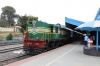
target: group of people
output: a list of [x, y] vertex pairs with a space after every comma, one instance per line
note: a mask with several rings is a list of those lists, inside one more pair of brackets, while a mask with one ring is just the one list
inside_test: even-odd
[[95, 40], [95, 36], [94, 35], [90, 35], [89, 38], [85, 33], [84, 36], [84, 46], [86, 49], [91, 46], [94, 42]]

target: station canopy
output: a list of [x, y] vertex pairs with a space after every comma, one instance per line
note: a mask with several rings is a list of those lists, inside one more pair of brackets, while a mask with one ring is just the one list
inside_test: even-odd
[[78, 20], [77, 20], [66, 17], [65, 18], [65, 23], [66, 27], [71, 28], [69, 29], [73, 29], [84, 23], [86, 23]]

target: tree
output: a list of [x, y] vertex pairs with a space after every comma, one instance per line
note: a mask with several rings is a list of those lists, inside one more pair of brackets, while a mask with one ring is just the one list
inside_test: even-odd
[[2, 19], [6, 20], [9, 24], [9, 27], [14, 25], [15, 22], [14, 21], [15, 18], [17, 17], [15, 13], [16, 11], [13, 7], [9, 6], [4, 6], [6, 7], [2, 7], [1, 19]]
[[38, 20], [38, 17], [30, 16], [28, 16], [28, 19], [29, 21]]
[[18, 23], [21, 28], [19, 29], [22, 34], [24, 35], [25, 31], [27, 31], [27, 26], [28, 16], [26, 15], [22, 16], [19, 16], [18, 21]]
[[23, 16], [19, 16], [18, 21], [18, 23], [21, 28], [19, 29], [22, 34], [24, 35], [28, 28], [28, 25], [27, 25], [29, 21], [36, 20], [38, 20], [38, 17], [30, 16], [25, 15]]
[[2, 19], [0, 19], [0, 27], [8, 27], [8, 23], [9, 24], [6, 20]]

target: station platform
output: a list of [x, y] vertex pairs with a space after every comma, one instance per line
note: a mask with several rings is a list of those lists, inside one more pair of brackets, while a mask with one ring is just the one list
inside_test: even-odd
[[83, 54], [83, 45], [80, 44], [80, 42], [73, 42], [75, 43], [68, 44], [63, 46], [56, 49], [54, 49], [50, 51], [37, 55], [32, 57], [21, 60], [7, 65], [5, 66], [99, 66], [100, 64], [100, 57], [92, 56], [87, 55]]

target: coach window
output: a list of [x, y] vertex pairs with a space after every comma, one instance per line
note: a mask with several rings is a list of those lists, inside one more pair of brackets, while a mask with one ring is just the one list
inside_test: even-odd
[[55, 30], [56, 33], [58, 33], [58, 27], [56, 27]]
[[53, 33], [53, 26], [51, 26], [51, 33]]
[[73, 37], [73, 31], [71, 31], [71, 37]]

